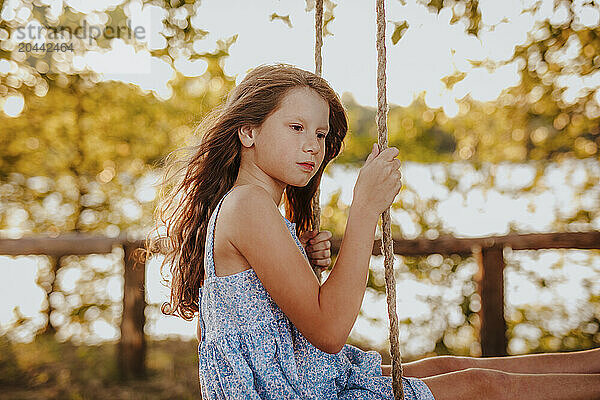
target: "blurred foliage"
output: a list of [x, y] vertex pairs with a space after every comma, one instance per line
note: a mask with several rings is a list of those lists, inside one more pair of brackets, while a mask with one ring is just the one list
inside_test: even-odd
[[[112, 81], [101, 81], [93, 70], [74, 70], [73, 57], [95, 49], [107, 49], [110, 43], [103, 38], [91, 44], [75, 38], [75, 53], [63, 56], [17, 52], [16, 47], [0, 46], [0, 60], [9, 62], [9, 73], [0, 74], [0, 97], [18, 94], [24, 98], [25, 109], [16, 119], [0, 113], [0, 229], [17, 226], [25, 233], [95, 232], [114, 237], [122, 231], [142, 239], [152, 216], [155, 197], [142, 193], [145, 178], [156, 179], [162, 156], [194, 139], [194, 126], [235, 85], [235, 78], [226, 76], [222, 66], [237, 35], [219, 41], [214, 53], [196, 53], [193, 43], [209, 33], [191, 23], [200, 2], [144, 0], [144, 6], [156, 5], [166, 13], [163, 45], [149, 51], [172, 67], [179, 56], [206, 61], [206, 72], [196, 77], [185, 77], [178, 71], [168, 85], [173, 94], [167, 100], [133, 85]], [[528, 198], [534, 207], [551, 164], [571, 159], [598, 158], [600, 142], [598, 88], [572, 93], [563, 83], [598, 75], [600, 43], [598, 27], [583, 27], [577, 20], [577, 4], [557, 1], [555, 11], [566, 6], [568, 19], [556, 25], [545, 19], [530, 33], [527, 43], [517, 47], [511, 58], [501, 63], [487, 60], [473, 64], [477, 68], [494, 69], [516, 62], [520, 72], [520, 83], [504, 91], [495, 102], [481, 103], [467, 96], [459, 101], [459, 115], [450, 119], [442, 109], [430, 109], [422, 96], [407, 107], [392, 106], [388, 114], [389, 146], [399, 147], [401, 160], [439, 166], [433, 180], [448, 191], [465, 199], [471, 190], [508, 192], [496, 186], [494, 163], [523, 163], [536, 169], [532, 183], [510, 194]], [[412, 337], [431, 336], [436, 341], [433, 351], [438, 354], [478, 355], [478, 321], [472, 258], [431, 256], [402, 258], [398, 279], [409, 276], [449, 289], [455, 281], [462, 291], [451, 299], [444, 295], [422, 298], [431, 308], [431, 314], [421, 320], [401, 321]], [[113, 323], [119, 317], [117, 302], [107, 297], [109, 281], [120, 274], [118, 251], [112, 267], [102, 267], [91, 257], [66, 257], [59, 274], [77, 270], [81, 277], [75, 290], [57, 287], [50, 300], [64, 316], [58, 329], [64, 339], [86, 337], [91, 322], [100, 318]], [[552, 332], [544, 326], [549, 310], [514, 309], [507, 318], [509, 338], [525, 340], [528, 351], [554, 351], [598, 346], [599, 296], [588, 286], [589, 302], [583, 325], [563, 332]], [[335, 162], [353, 168], [361, 167], [376, 136], [375, 109], [358, 105], [349, 93], [342, 97], [351, 124], [345, 150]], [[417, 187], [405, 186], [392, 210], [406, 217], [416, 225], [416, 236], [434, 237], [453, 231], [442, 224], [438, 211], [439, 198], [424, 198]], [[465, 32], [475, 35], [494, 28], [483, 25], [478, 1], [418, 1], [432, 12], [452, 11], [452, 23], [465, 23]], [[322, 226], [338, 237], [344, 232], [348, 209], [336, 193], [323, 205]], [[48, 9], [24, 0], [19, 7], [27, 7], [44, 26], [81, 25], [85, 16], [67, 5], [58, 19], [49, 18]], [[597, 206], [580, 205], [574, 215], [557, 215], [553, 229], [589, 228], [600, 212]], [[27, 380], [27, 368], [9, 371], [19, 357], [14, 350], [3, 352], [0, 375]], [[105, 10], [106, 24], [120, 25], [128, 16], [125, 4]], [[588, 171], [585, 182], [576, 186], [579, 194], [597, 193], [599, 175]], [[372, 270], [369, 275], [369, 290], [383, 294], [382, 273]], [[397, 21], [391, 38], [396, 45], [410, 27], [410, 21]], [[464, 79], [467, 71], [457, 71], [442, 80], [449, 90]], [[5, 38], [19, 26], [15, 21], [0, 20], [0, 37]], [[326, 0], [324, 21], [333, 21], [335, 3]], [[523, 324], [534, 324], [540, 337], [523, 335]], [[272, 15], [271, 22], [293, 25], [288, 16]], [[513, 220], [511, 232], [525, 232], [531, 228]], [[49, 270], [39, 281], [45, 285], [54, 278]], [[393, 236], [410, 238], [394, 224]], [[54, 379], [49, 371], [36, 378], [41, 382]], [[70, 371], [55, 380], [69, 383]], [[536, 13], [541, 2], [534, 2], [528, 13]], [[307, 0], [307, 12], [314, 11], [314, 1]], [[17, 326], [31, 323], [19, 316]], [[553, 309], [554, 318], [567, 312]], [[478, 180], [469, 183], [468, 177], [475, 175]]]
[[[512, 195], [530, 197], [530, 207], [535, 208], [536, 200], [532, 195], [545, 189], [544, 175], [548, 175], [553, 163], [561, 165], [565, 160], [591, 158], [598, 161], [600, 152], [600, 74], [600, 33], [598, 25], [584, 26], [580, 14], [598, 8], [597, 2], [555, 1], [549, 17], [537, 21], [524, 44], [517, 46], [512, 57], [502, 62], [472, 62], [473, 67], [492, 71], [515, 62], [521, 75], [518, 84], [506, 90], [493, 102], [481, 103], [467, 96], [459, 100], [459, 114], [449, 119], [441, 109], [428, 109], [422, 96], [408, 107], [391, 107], [388, 116], [389, 146], [399, 147], [399, 160], [442, 163], [467, 160], [472, 167], [481, 172], [477, 179], [483, 193], [493, 190], [502, 193], [506, 191], [495, 187], [495, 168], [487, 163], [525, 163], [536, 171], [530, 184]], [[599, 323], [600, 309], [597, 287], [589, 283], [583, 288], [589, 301], [576, 311], [559, 304], [551, 310], [532, 307], [506, 311], [521, 317], [516, 320], [507, 318], [509, 345], [519, 352], [543, 352], [595, 347], [600, 343]], [[423, 331], [439, 337], [434, 354], [478, 355], [481, 351], [477, 347], [478, 318], [471, 308], [474, 297], [476, 310], [478, 295], [469, 289], [459, 302], [446, 304], [430, 314], [439, 321], [428, 320]], [[580, 199], [575, 214], [561, 215], [559, 211], [553, 225], [555, 231], [594, 229], [591, 223], [599, 218], [600, 176], [588, 168], [585, 180], [575, 189], [579, 199], [585, 197], [596, 199], [583, 206]], [[360, 165], [376, 136], [375, 108], [366, 113], [347, 96], [344, 100], [351, 116], [352, 143], [338, 161]], [[397, 208], [410, 215], [422, 235], [434, 237], [449, 231], [441, 226], [435, 211], [438, 200], [420, 198], [418, 189], [404, 186]], [[451, 10], [451, 23], [463, 22], [467, 33], [478, 36], [482, 30], [493, 31], [497, 26], [483, 25], [478, 0], [418, 0], [435, 13]], [[410, 272], [421, 279], [446, 282], [455, 274], [455, 267], [449, 268], [450, 274], [434, 267], [424, 274], [422, 268], [432, 256], [413, 259], [404, 256], [402, 262]], [[451, 174], [453, 165], [442, 166], [441, 180], [449, 190], [466, 198], [473, 187], [460, 178], [465, 172]], [[458, 303], [462, 309], [465, 323], [455, 327], [450, 321], [442, 321]], [[442, 80], [448, 89], [465, 78], [467, 71], [458, 70]], [[566, 316], [575, 313], [584, 315], [582, 323], [569, 330]], [[534, 1], [522, 12], [536, 15], [543, 6], [543, 1]], [[368, 286], [384, 294], [383, 280], [376, 284], [371, 270]], [[528, 232], [531, 228], [512, 220], [510, 232]], [[557, 285], [544, 278], [536, 281], [539, 288]], [[532, 325], [539, 335], [524, 334], [526, 325]], [[427, 303], [435, 309], [439, 299], [428, 298]], [[593, 265], [592, 257], [598, 257], [598, 251], [590, 251], [589, 266]], [[409, 322], [413, 325], [412, 336], [420, 334], [414, 320]], [[521, 270], [517, 262], [506, 270]], [[404, 28], [405, 21], [397, 21], [395, 26]], [[443, 265], [454, 265], [445, 256]], [[461, 287], [472, 288], [467, 279]], [[458, 263], [464, 266], [469, 264], [468, 258]], [[568, 177], [573, 177], [578, 171], [571, 170]], [[554, 323], [553, 331], [549, 332], [548, 324]], [[395, 45], [401, 36], [392, 39]], [[502, 19], [498, 25], [510, 22]], [[397, 229], [393, 235], [402, 236]]]
[[[557, 167], [549, 163], [539, 167], [537, 162], [513, 164], [512, 167], [525, 168], [530, 172], [531, 180], [519, 186], [509, 187], [501, 186], [495, 179], [499, 166], [487, 162], [478, 167], [471, 163], [434, 163], [422, 168], [426, 172], [419, 181], [406, 182], [391, 210], [392, 221], [403, 221], [404, 231], [397, 225], [392, 225], [392, 235], [397, 238], [413, 239], [417, 237], [435, 238], [447, 234], [460, 237], [462, 233], [447, 225], [440, 205], [453, 196], [463, 208], [469, 208], [472, 199], [480, 196], [484, 199], [500, 196], [522, 201], [533, 209], [538, 206], [543, 192], [572, 191], [576, 205], [567, 211], [558, 206], [552, 212], [550, 231], [587, 231], [595, 229], [593, 222], [600, 220], [600, 195], [599, 188], [600, 170], [597, 162], [583, 163], [590, 160], [582, 160], [569, 166], [562, 165], [565, 176], [565, 187], [548, 185]], [[507, 303], [505, 313], [508, 328], [509, 350], [514, 354], [534, 352], [549, 352], [597, 347], [600, 342], [600, 303], [598, 279], [600, 250], [549, 250], [512, 252], [505, 248], [505, 289], [507, 294], [523, 283], [530, 283], [537, 293], [552, 294], [552, 308], [547, 308], [531, 305], [525, 308]], [[401, 321], [401, 329], [409, 339], [403, 351], [403, 356], [414, 357], [410, 344], [431, 350], [425, 352], [427, 356], [447, 354], [479, 356], [479, 318], [480, 300], [474, 280], [477, 267], [475, 259], [469, 256], [431, 254], [425, 257], [396, 256], [396, 282], [412, 280], [436, 287], [435, 294], [418, 294], [415, 298], [403, 299], [427, 304], [427, 312], [418, 320]], [[322, 206], [322, 229], [330, 230], [336, 238], [344, 234], [349, 205], [342, 203], [339, 192], [333, 194], [327, 203]], [[560, 301], [566, 293], [559, 294], [557, 290], [564, 282], [576, 278], [568, 275], [566, 267], [578, 266], [589, 271], [592, 277], [583, 279], [577, 293], [578, 303]], [[522, 265], [531, 252], [535, 256], [546, 252], [559, 255], [559, 262], [552, 266], [552, 273], [531, 271], [529, 264]], [[384, 270], [375, 268], [382, 265], [382, 260], [373, 260], [367, 284], [379, 298], [385, 296]], [[507, 222], [510, 233], [531, 233], [533, 227], [526, 221], [510, 218]], [[522, 328], [514, 329], [520, 324], [533, 324], [544, 332], [544, 339], [530, 340]], [[373, 318], [361, 312], [361, 317], [368, 320], [383, 331], [387, 331], [387, 319]], [[379, 347], [380, 339], [360, 338], [384, 354], [388, 346]], [[457, 218], [477, 218], [477, 214], [454, 209]], [[430, 194], [421, 193], [420, 185], [428, 185]], [[517, 312], [527, 310], [522, 318], [512, 318]], [[404, 296], [400, 290], [397, 297], [402, 301]], [[511, 164], [503, 163], [502, 168], [509, 168]]]
[[[75, 82], [68, 88], [54, 86], [42, 99], [34, 95], [24, 97], [28, 105], [19, 118], [0, 116], [4, 133], [0, 139], [4, 154], [0, 161], [0, 178], [4, 181], [16, 183], [4, 187], [0, 196], [7, 197], [7, 206], [12, 199], [27, 204], [30, 214], [36, 215], [36, 225], [29, 228], [33, 232], [99, 231], [113, 224], [124, 230], [133, 227], [126, 221], [120, 221], [126, 216], [115, 214], [115, 208], [126, 199], [140, 203], [148, 213], [153, 205], [135, 200], [135, 182], [158, 165], [166, 153], [188, 142], [193, 133], [194, 115], [201, 116], [220, 101], [221, 94], [232, 82], [217, 74], [212, 75], [207, 72], [205, 76], [185, 79], [179, 74], [171, 83], [174, 93], [169, 102], [162, 102], [150, 94], [143, 94], [136, 87], [122, 83], [112, 82], [99, 83], [91, 89], [79, 89]], [[69, 215], [56, 221], [45, 221], [42, 211], [52, 197], [72, 209]], [[200, 97], [192, 96], [187, 92], [197, 90], [198, 86], [209, 87]], [[87, 218], [80, 217], [88, 212]]]
[[97, 346], [77, 346], [68, 342], [60, 343], [47, 336], [39, 336], [31, 343], [13, 343], [5, 336], [0, 336], [0, 399], [20, 400], [31, 399], [103, 399], [108, 397], [112, 399], [129, 399], [133, 398], [156, 399], [174, 398], [183, 399], [197, 399], [199, 391], [197, 372], [197, 341], [147, 341], [147, 379], [124, 382], [120, 379], [116, 363], [117, 343], [108, 342]]

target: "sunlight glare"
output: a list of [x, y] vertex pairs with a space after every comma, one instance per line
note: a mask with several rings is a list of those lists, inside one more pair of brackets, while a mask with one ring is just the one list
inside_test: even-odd
[[25, 105], [23, 97], [19, 95], [12, 95], [4, 98], [3, 110], [6, 115], [10, 117], [18, 117], [23, 110]]

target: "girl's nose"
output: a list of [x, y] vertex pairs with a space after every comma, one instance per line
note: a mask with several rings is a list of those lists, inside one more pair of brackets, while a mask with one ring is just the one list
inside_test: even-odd
[[320, 150], [320, 145], [318, 139], [316, 135], [307, 135], [308, 139], [305, 141], [304, 148], [305, 151], [309, 151], [314, 153], [318, 153]]

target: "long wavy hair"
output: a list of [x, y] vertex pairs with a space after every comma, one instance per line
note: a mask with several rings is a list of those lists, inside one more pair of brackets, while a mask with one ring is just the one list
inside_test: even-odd
[[[260, 127], [268, 116], [278, 109], [285, 94], [292, 88], [307, 87], [316, 91], [329, 105], [329, 122], [330, 130], [325, 140], [325, 153], [323, 161], [317, 172], [305, 187], [286, 186], [284, 200], [286, 219], [296, 223], [296, 234], [313, 229], [311, 221], [313, 197], [319, 187], [324, 168], [339, 154], [348, 129], [347, 116], [339, 98], [326, 80], [312, 73], [287, 64], [279, 63], [271, 65], [261, 65], [251, 70], [239, 84], [229, 92], [225, 101], [210, 112], [196, 128], [196, 136], [200, 137], [200, 143], [176, 150], [165, 157], [165, 172], [160, 186], [159, 205], [155, 210], [154, 220], [156, 224], [147, 236], [145, 253], [146, 257], [159, 253], [165, 256], [160, 268], [161, 274], [165, 265], [169, 264], [172, 278], [171, 284], [170, 302], [162, 303], [161, 310], [164, 315], [178, 315], [189, 322], [199, 310], [199, 287], [203, 285], [205, 241], [210, 217], [220, 199], [232, 188], [239, 172], [242, 146], [238, 136], [238, 130], [245, 125]], [[180, 151], [185, 154], [178, 160], [174, 155]], [[166, 233], [160, 236], [160, 231], [166, 227]], [[159, 236], [152, 236], [154, 231], [159, 232]]]

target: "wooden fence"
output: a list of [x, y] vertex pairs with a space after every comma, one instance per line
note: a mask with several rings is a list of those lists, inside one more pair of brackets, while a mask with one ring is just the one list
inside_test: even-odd
[[[504, 317], [504, 266], [503, 249], [508, 246], [514, 250], [565, 249], [600, 249], [600, 231], [582, 232], [527, 234], [516, 234], [479, 238], [457, 238], [450, 236], [442, 236], [436, 239], [394, 240], [394, 253], [399, 255], [414, 256], [426, 256], [430, 254], [474, 256], [478, 262], [479, 270], [475, 277], [481, 299], [481, 308], [479, 312], [481, 324], [480, 337], [482, 356], [501, 356], [507, 354], [506, 323]], [[145, 360], [146, 344], [144, 332], [145, 318], [145, 266], [135, 260], [132, 254], [135, 249], [144, 246], [143, 240], [129, 240], [123, 236], [112, 238], [82, 234], [66, 234], [58, 237], [39, 236], [17, 239], [0, 239], [0, 255], [49, 255], [53, 261], [54, 273], [60, 267], [60, 259], [67, 255], [82, 255], [111, 253], [115, 245], [124, 249], [124, 279], [123, 310], [120, 328], [121, 335], [118, 347], [118, 365], [123, 378], [146, 376]], [[337, 254], [341, 243], [341, 238], [332, 238], [331, 254]], [[380, 240], [375, 240], [372, 255], [381, 255]], [[55, 331], [49, 321], [47, 330]], [[48, 295], [54, 290], [54, 284], [48, 289]], [[52, 312], [49, 303], [48, 315]]]

